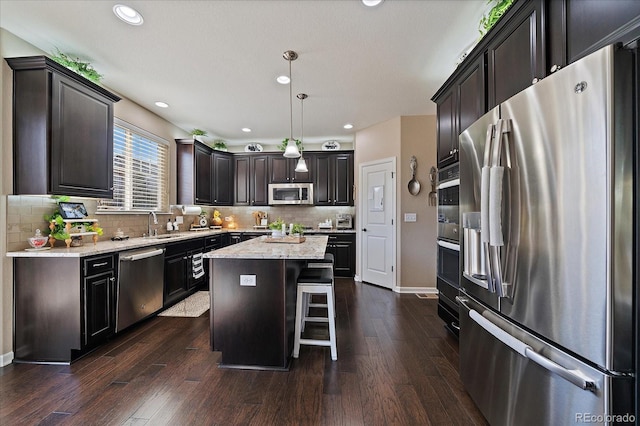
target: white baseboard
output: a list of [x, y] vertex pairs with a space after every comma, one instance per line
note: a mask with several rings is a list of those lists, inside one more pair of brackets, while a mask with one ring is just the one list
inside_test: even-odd
[[11, 364], [14, 358], [14, 353], [12, 352], [11, 352], [4, 354], [0, 355], [0, 367], [3, 367], [7, 365]]
[[362, 282], [362, 280], [360, 276], [361, 275], [355, 275], [354, 277], [354, 281], [358, 282]]
[[431, 294], [436, 295], [439, 293], [438, 292], [437, 288], [429, 287], [430, 288], [420, 287], [395, 287], [392, 291], [399, 293], [410, 293]]

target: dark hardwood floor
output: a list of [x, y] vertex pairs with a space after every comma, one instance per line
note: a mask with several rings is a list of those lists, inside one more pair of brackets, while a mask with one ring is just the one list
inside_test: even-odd
[[290, 372], [217, 369], [220, 352], [209, 351], [208, 312], [198, 318], [157, 317], [147, 321], [69, 366], [13, 364], [0, 369], [0, 425], [63, 425], [169, 425], [426, 425], [430, 424], [485, 425], [485, 421], [464, 389], [458, 376], [458, 343], [444, 328], [436, 313], [437, 299], [419, 299], [413, 294], [397, 294], [388, 290], [346, 279], [338, 279], [336, 283], [338, 362], [331, 361], [328, 347], [302, 346], [299, 359], [293, 361]]

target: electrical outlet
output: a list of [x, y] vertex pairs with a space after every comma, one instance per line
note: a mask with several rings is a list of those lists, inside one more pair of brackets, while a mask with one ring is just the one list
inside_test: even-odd
[[256, 275], [240, 275], [240, 286], [256, 286]]
[[404, 216], [404, 222], [416, 222], [417, 218], [417, 214], [415, 213], [405, 213]]
[[176, 216], [176, 218], [175, 219], [178, 224], [182, 224], [184, 223], [183, 220], [183, 216]]

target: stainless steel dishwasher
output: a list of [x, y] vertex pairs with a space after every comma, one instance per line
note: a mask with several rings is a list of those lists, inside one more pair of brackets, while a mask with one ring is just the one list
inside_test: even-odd
[[122, 330], [140, 320], [144, 319], [163, 307], [164, 248], [153, 247], [144, 249], [122, 252], [119, 256], [119, 265], [117, 298], [116, 331]]

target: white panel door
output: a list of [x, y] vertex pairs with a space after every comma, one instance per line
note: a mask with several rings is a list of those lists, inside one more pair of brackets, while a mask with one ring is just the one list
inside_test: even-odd
[[361, 248], [362, 281], [393, 289], [394, 285], [394, 274], [395, 254], [394, 247], [395, 185], [393, 178], [395, 171], [395, 161], [388, 160], [383, 162], [363, 165], [361, 169], [361, 189], [367, 192], [361, 194]]

